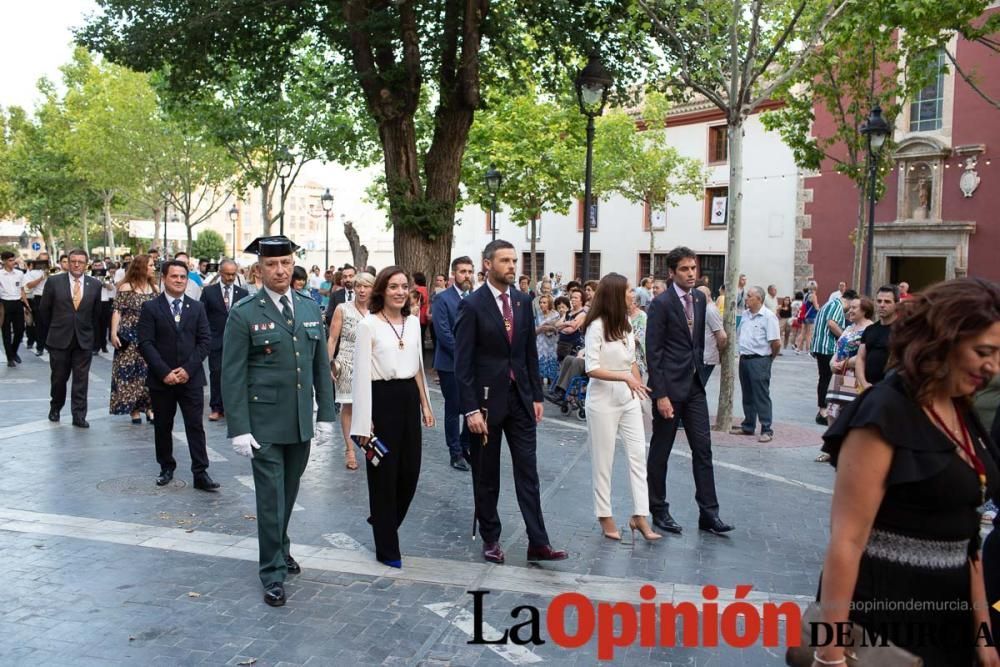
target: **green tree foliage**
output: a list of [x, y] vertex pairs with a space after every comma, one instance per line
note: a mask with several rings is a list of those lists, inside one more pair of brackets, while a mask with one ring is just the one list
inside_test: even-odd
[[[501, 205], [509, 211], [509, 219], [517, 225], [531, 227], [531, 252], [534, 259], [537, 225], [543, 212], [548, 211], [565, 214], [582, 184], [581, 156], [584, 149], [581, 116], [566, 98], [559, 99], [541, 95], [537, 87], [528, 85], [522, 94], [499, 99], [485, 111], [477, 115], [471, 130], [463, 167], [462, 182], [471, 200], [488, 212], [491, 207], [491, 196], [486, 187], [484, 175], [494, 162], [504, 177], [498, 196], [498, 209]], [[533, 266], [523, 268], [534, 279], [536, 272]]]
[[[437, 3], [373, 0], [334, 0], [326, 3], [255, 0], [240, 3], [237, 11], [220, 11], [216, 0], [191, 0], [181, 3], [158, 0], [99, 0], [102, 10], [81, 33], [81, 40], [112, 59], [145, 70], [165, 70], [169, 88], [182, 97], [230, 77], [234, 69], [251, 78], [255, 92], [272, 90], [294, 70], [296, 50], [304, 39], [312, 41], [328, 78], [322, 96], [342, 102], [345, 110], [356, 99], [380, 143], [397, 261], [429, 275], [447, 268], [463, 153], [475, 112], [490, 93], [483, 88], [495, 84], [511, 91], [521, 84], [520, 71], [509, 67], [510, 62], [529, 62], [550, 74], [545, 80], [565, 77], [570, 63], [579, 61], [599, 34], [606, 60], [636, 76], [647, 49], [643, 36], [624, 22], [628, 0], [554, 0], [542, 3], [531, 0], [442, 0]], [[421, 108], [432, 109], [426, 134], [417, 123]]]
[[189, 253], [192, 257], [201, 259], [202, 258], [215, 259], [224, 257], [226, 252], [226, 245], [223, 236], [214, 230], [207, 229], [200, 232], [196, 240], [190, 243], [189, 249]]
[[[606, 199], [615, 192], [631, 203], [647, 205], [651, 213], [676, 205], [678, 197], [687, 195], [702, 198], [704, 190], [705, 176], [703, 163], [699, 160], [684, 157], [668, 142], [665, 130], [669, 104], [662, 94], [651, 92], [645, 97], [639, 119], [619, 108], [614, 109], [597, 120], [594, 150], [594, 195]], [[650, 257], [655, 251], [655, 231], [650, 224]], [[637, 131], [637, 121], [642, 124], [642, 131]]]

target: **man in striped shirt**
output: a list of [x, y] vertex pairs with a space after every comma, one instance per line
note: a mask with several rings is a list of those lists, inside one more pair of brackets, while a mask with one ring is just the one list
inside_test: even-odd
[[827, 425], [827, 414], [826, 395], [832, 376], [832, 372], [830, 364], [836, 348], [836, 343], [845, 328], [845, 307], [852, 299], [857, 298], [857, 293], [851, 289], [847, 289], [838, 297], [833, 294], [817, 315], [811, 350], [812, 355], [816, 360], [818, 371], [817, 396], [818, 413], [815, 421], [821, 425]]

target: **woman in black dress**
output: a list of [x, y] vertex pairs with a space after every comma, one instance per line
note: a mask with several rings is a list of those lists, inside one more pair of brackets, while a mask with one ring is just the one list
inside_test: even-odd
[[[908, 302], [892, 330], [890, 346], [892, 373], [848, 406], [824, 436], [825, 448], [837, 470], [831, 517], [831, 533], [820, 588], [823, 621], [831, 623], [850, 621], [924, 659], [924, 665], [1000, 665], [997, 651], [976, 636], [988, 637], [989, 619], [979, 552], [980, 506], [1000, 488], [996, 449], [971, 409], [969, 398], [1000, 370], [1000, 287], [982, 280], [960, 279], [934, 285]], [[845, 665], [843, 647], [827, 646], [816, 649], [814, 665]]]

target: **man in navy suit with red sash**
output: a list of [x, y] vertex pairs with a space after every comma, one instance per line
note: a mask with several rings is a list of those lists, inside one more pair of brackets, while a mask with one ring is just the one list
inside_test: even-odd
[[505, 555], [499, 543], [501, 524], [497, 509], [500, 481], [500, 440], [505, 434], [511, 454], [516, 494], [528, 535], [527, 561], [564, 560], [569, 554], [551, 547], [542, 516], [536, 458], [536, 426], [543, 416], [543, 397], [531, 299], [515, 288], [517, 256], [513, 244], [498, 239], [487, 245], [483, 254], [483, 264], [487, 274], [486, 283], [461, 301], [455, 326], [455, 371], [461, 409], [470, 433], [476, 517], [479, 523], [485, 561], [503, 564]]

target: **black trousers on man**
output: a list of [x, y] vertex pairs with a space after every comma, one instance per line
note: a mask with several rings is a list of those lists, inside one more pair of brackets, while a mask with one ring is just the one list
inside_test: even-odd
[[85, 420], [87, 412], [87, 399], [89, 383], [89, 374], [92, 358], [92, 351], [81, 348], [74, 337], [69, 347], [65, 349], [49, 348], [51, 387], [51, 400], [50, 409], [57, 414], [65, 404], [67, 390], [66, 385], [72, 375], [71, 412], [74, 420]]
[[501, 437], [505, 435], [511, 455], [516, 496], [526, 528], [529, 546], [540, 547], [550, 545], [542, 514], [536, 454], [536, 423], [534, 415], [528, 412], [522, 402], [515, 383], [511, 381], [508, 392], [508, 410], [506, 418], [498, 423], [490, 424], [487, 444], [483, 447], [481, 435], [469, 433], [476, 515], [478, 519], [480, 533], [484, 542], [498, 542], [502, 528], [497, 508], [500, 486], [500, 449]]
[[111, 300], [101, 301], [99, 316], [99, 320], [96, 325], [95, 338], [95, 350], [106, 350], [109, 336], [111, 320], [113, 308], [113, 303]]
[[209, 464], [203, 420], [204, 399], [202, 386], [195, 387], [186, 384], [172, 386], [165, 390], [150, 390], [151, 406], [155, 415], [154, 431], [156, 458], [161, 470], [175, 471], [177, 465], [173, 455], [173, 425], [178, 405], [182, 413], [191, 461], [191, 469], [196, 477], [207, 470]]
[[24, 332], [24, 303], [19, 300], [3, 300], [4, 314], [2, 329], [2, 337], [5, 354], [8, 361], [13, 361], [22, 340]]
[[647, 461], [647, 480], [650, 510], [653, 516], [657, 517], [669, 511], [669, 504], [666, 500], [666, 481], [669, 457], [676, 437], [679, 421], [683, 422], [685, 432], [692, 454], [692, 468], [695, 485], [695, 496], [701, 518], [713, 518], [718, 516], [719, 507], [714, 478], [707, 398], [703, 387], [693, 373], [688, 398], [682, 401], [672, 401], [675, 416], [671, 419], [664, 419], [653, 403], [653, 429]]
[[817, 394], [817, 405], [820, 410], [827, 408], [826, 396], [833, 374], [831, 366], [832, 355], [814, 353], [813, 355], [816, 361], [818, 371]]
[[377, 467], [366, 461], [367, 484], [369, 493], [370, 517], [376, 549], [376, 558], [383, 561], [401, 560], [398, 531], [404, 520], [415, 493], [419, 477], [422, 454], [420, 399], [419, 390], [415, 378], [372, 382], [372, 428], [374, 433], [389, 450], [389, 454], [383, 457]]
[[221, 388], [222, 366], [222, 357], [223, 351], [221, 347], [220, 349], [210, 351], [208, 359], [209, 361], [209, 377], [210, 389], [209, 406], [211, 411], [224, 414], [223, 398]]
[[33, 315], [34, 327], [34, 341], [36, 349], [39, 353], [44, 352], [45, 348], [45, 342], [48, 335], [49, 324], [43, 315], [41, 306], [42, 296], [32, 296], [31, 303], [31, 307]]

